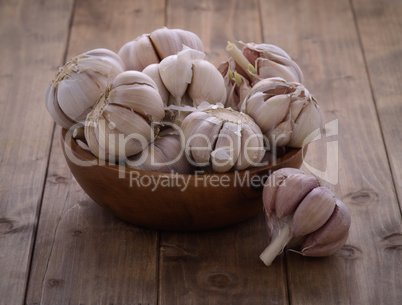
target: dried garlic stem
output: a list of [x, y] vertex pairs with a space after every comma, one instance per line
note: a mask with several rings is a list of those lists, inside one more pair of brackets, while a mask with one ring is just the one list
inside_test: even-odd
[[234, 43], [228, 41], [227, 45], [226, 50], [229, 54], [235, 61], [245, 72], [249, 73], [256, 74], [256, 70], [255, 68], [247, 59]]
[[286, 223], [283, 223], [278, 235], [277, 236], [273, 236], [271, 242], [268, 247], [264, 250], [260, 256], [260, 258], [264, 263], [265, 265], [270, 266], [274, 259], [281, 253], [283, 249], [292, 238], [293, 237], [291, 232], [290, 225]]

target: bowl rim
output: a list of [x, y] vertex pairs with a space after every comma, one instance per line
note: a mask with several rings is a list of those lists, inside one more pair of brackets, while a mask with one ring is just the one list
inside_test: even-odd
[[117, 173], [124, 171], [124, 173], [136, 171], [144, 175], [149, 175], [153, 176], [158, 175], [162, 175], [168, 177], [173, 177], [182, 176], [191, 178], [192, 177], [197, 177], [197, 175], [214, 176], [221, 176], [225, 175], [229, 176], [233, 176], [248, 172], [253, 173], [270, 170], [286, 161], [291, 161], [291, 159], [296, 158], [299, 153], [303, 153], [302, 159], [304, 159], [308, 144], [301, 148], [286, 148], [290, 150], [282, 156], [276, 158], [276, 163], [269, 162], [265, 165], [257, 167], [252, 167], [239, 171], [238, 170], [222, 173], [211, 173], [199, 174], [195, 173], [189, 174], [167, 173], [162, 172], [148, 171], [133, 168], [102, 160], [102, 164], [100, 164], [101, 159], [98, 158], [94, 155], [79, 146], [69, 130], [61, 128], [60, 138], [63, 150], [67, 160], [66, 149], [68, 149], [73, 153], [75, 157], [83, 161], [95, 162], [92, 166], [102, 167]]

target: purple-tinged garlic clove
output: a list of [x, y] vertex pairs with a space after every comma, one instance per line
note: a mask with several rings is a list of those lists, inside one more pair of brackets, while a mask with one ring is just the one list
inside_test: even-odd
[[307, 195], [298, 206], [293, 216], [292, 223], [292, 232], [294, 236], [301, 236], [309, 234], [315, 231], [325, 224], [332, 214], [335, 208], [336, 200], [333, 193], [328, 188], [322, 187], [317, 187], [307, 194]]
[[262, 196], [265, 210], [269, 217], [275, 212], [275, 201], [276, 193], [278, 188], [285, 179], [289, 176], [295, 174], [305, 174], [304, 172], [298, 169], [292, 168], [282, 168], [272, 173], [268, 178], [265, 183]]
[[303, 245], [303, 249], [309, 249], [318, 248], [342, 239], [346, 234], [347, 236], [351, 223], [351, 216], [349, 211], [343, 202], [337, 199], [335, 208], [332, 214], [326, 223], [320, 228], [314, 232], [310, 234]]
[[275, 208], [276, 214], [278, 218], [282, 218], [287, 216], [293, 213], [302, 201], [312, 190], [320, 185], [318, 180], [314, 176], [303, 174], [294, 174], [287, 177], [279, 186], [276, 192]]

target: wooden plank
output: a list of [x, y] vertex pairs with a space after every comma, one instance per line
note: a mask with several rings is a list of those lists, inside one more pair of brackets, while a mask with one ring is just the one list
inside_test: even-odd
[[[265, 29], [264, 36], [265, 40], [283, 47], [299, 62], [304, 73], [306, 86], [317, 98], [324, 113], [324, 123], [338, 122], [338, 134], [335, 127], [326, 130], [336, 135], [311, 145], [306, 161], [311, 167], [316, 167], [322, 171], [339, 157], [339, 169], [335, 168], [335, 173], [339, 172], [338, 182], [334, 185], [328, 184], [347, 205], [352, 215], [352, 224], [349, 238], [345, 247], [332, 257], [319, 259], [301, 257], [293, 253], [287, 253], [287, 263], [290, 304], [397, 304], [401, 299], [400, 255], [401, 217], [393, 186], [391, 175], [370, 87], [349, 1], [322, 1], [308, 0], [295, 2], [278, 0], [268, 3], [261, 1]], [[327, 149], [331, 141], [338, 141], [339, 153], [331, 152], [327, 161]]]
[[[37, 237], [27, 295], [27, 304], [157, 304], [158, 232], [137, 227], [126, 223], [111, 215], [91, 200], [78, 185], [67, 166], [61, 151], [59, 135], [60, 131], [58, 127], [55, 133]], [[117, 52], [123, 44], [141, 34], [163, 26], [164, 22], [164, 1], [137, 1], [122, 0], [113, 2], [85, 1], [77, 1], [75, 11], [67, 57], [70, 58], [89, 49], [100, 47], [108, 48]]]
[[53, 121], [45, 110], [43, 98], [44, 94], [43, 89], [57, 66], [62, 63], [68, 34], [68, 26], [71, 14], [73, 1], [22, 1], [1, 1], [0, 18], [0, 103], [1, 107], [0, 116], [0, 281], [0, 299], [2, 304], [23, 304], [33, 243], [44, 183], [53, 128]]
[[173, 0], [168, 2], [167, 11], [167, 26], [171, 28], [182, 28], [196, 33], [201, 39], [205, 48], [206, 58], [216, 66], [228, 57], [225, 50], [228, 40], [234, 41], [245, 40], [252, 42], [260, 43], [262, 39], [260, 25], [260, 17], [258, 9], [258, 1], [253, 0], [242, 3], [233, 0], [229, 1], [209, 1], [205, 0], [199, 1], [189, 1]]
[[[185, 233], [163, 232], [161, 236], [159, 304], [287, 304], [287, 295], [285, 265], [283, 260], [279, 259], [276, 265], [267, 270], [259, 259], [259, 255], [267, 245], [268, 239], [263, 214], [244, 223], [220, 230], [196, 233]], [[226, 58], [225, 48], [228, 40], [237, 40], [261, 42], [261, 32], [258, 5], [257, 1], [176, 1], [168, 1], [167, 16], [167, 25], [172, 28], [178, 27], [192, 31], [200, 36], [205, 46], [208, 59], [216, 65]]]
[[352, 2], [363, 47], [368, 70], [382, 130], [388, 156], [401, 209], [402, 209], [402, 160], [400, 152], [402, 149], [402, 122], [401, 118], [402, 112], [402, 102], [401, 104], [402, 90], [399, 79], [402, 79], [402, 21], [400, 17], [402, 13], [402, 2], [398, 1], [388, 1], [358, 0]]

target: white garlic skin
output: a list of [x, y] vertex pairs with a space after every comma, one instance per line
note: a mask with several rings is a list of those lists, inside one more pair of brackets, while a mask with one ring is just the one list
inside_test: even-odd
[[307, 256], [325, 256], [332, 255], [342, 247], [346, 242], [351, 222], [350, 214], [347, 208], [340, 200], [336, 199], [331, 190], [321, 186], [317, 178], [298, 169], [284, 168], [273, 172], [266, 181], [263, 192], [263, 202], [267, 222], [272, 238], [271, 243], [264, 251], [260, 257], [268, 267], [274, 259], [283, 249], [288, 244], [297, 247], [294, 252]]
[[156, 126], [164, 118], [164, 106], [156, 84], [151, 78], [142, 72], [134, 71], [125, 71], [116, 76], [110, 87], [106, 88], [97, 105], [88, 115], [85, 122], [85, 137], [91, 152], [95, 154], [98, 158], [113, 161], [120, 161], [138, 153], [147, 147], [147, 145], [154, 139]]
[[154, 31], [150, 34], [144, 34], [129, 42], [122, 46], [118, 53], [118, 55], [122, 58], [127, 70], [134, 70], [141, 71], [149, 65], [151, 64], [158, 63], [165, 58], [171, 55], [175, 55], [182, 50], [184, 46], [197, 50], [202, 51], [204, 50], [203, 45], [199, 37], [194, 33], [180, 29], [174, 29], [162, 28]]
[[263, 138], [261, 131], [252, 119], [243, 113], [238, 112], [228, 108], [213, 106], [205, 110], [194, 112], [187, 116], [184, 120], [182, 126], [182, 130], [186, 139], [186, 153], [189, 159], [194, 161], [194, 165], [202, 167], [211, 166], [214, 171], [218, 173], [223, 173], [232, 170], [243, 170], [251, 166], [258, 166], [263, 158], [265, 152]]
[[77, 56], [70, 60], [60, 69], [52, 83], [47, 87], [45, 97], [45, 103], [48, 111], [56, 123], [62, 127], [68, 129], [75, 124], [84, 121], [86, 116], [94, 106], [105, 89], [112, 81], [116, 75], [124, 71], [124, 65], [118, 54], [106, 49], [95, 49]]

